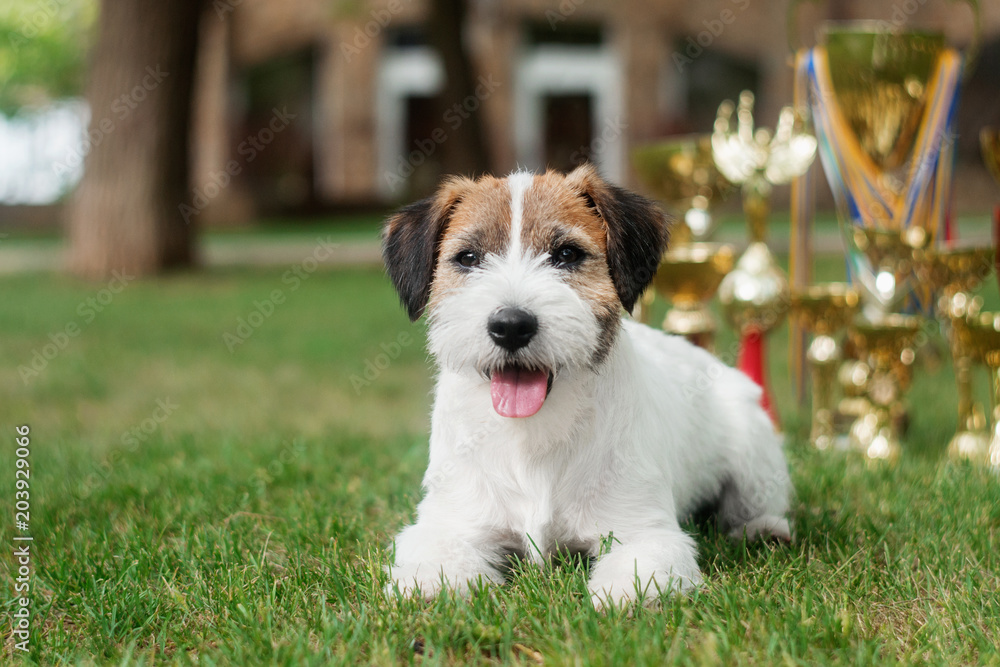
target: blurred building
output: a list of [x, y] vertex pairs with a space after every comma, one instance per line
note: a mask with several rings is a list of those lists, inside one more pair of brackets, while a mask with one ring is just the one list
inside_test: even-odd
[[[194, 134], [196, 204], [208, 220], [239, 220], [258, 213], [277, 214], [332, 205], [390, 203], [424, 194], [434, 187], [447, 161], [449, 132], [470, 113], [483, 114], [496, 172], [549, 166], [566, 169], [586, 159], [594, 160], [608, 178], [636, 187], [628, 156], [635, 145], [671, 134], [710, 130], [718, 104], [746, 87], [757, 92], [760, 123], [773, 124], [779, 108], [793, 98], [785, 0], [662, 0], [563, 0], [559, 2], [472, 0], [466, 42], [479, 77], [478, 89], [459, 109], [442, 109], [435, 100], [443, 85], [443, 68], [422, 30], [430, 4], [424, 0], [213, 0], [204, 21]], [[962, 5], [941, 0], [831, 0], [806, 4], [798, 14], [793, 41], [811, 43], [814, 29], [823, 19], [876, 18], [896, 25], [943, 28], [952, 44], [967, 46], [973, 33], [971, 14]], [[1000, 3], [983, 3], [984, 59], [963, 95], [963, 156], [972, 155], [978, 126], [1000, 122]], [[977, 188], [993, 193], [984, 173]]]

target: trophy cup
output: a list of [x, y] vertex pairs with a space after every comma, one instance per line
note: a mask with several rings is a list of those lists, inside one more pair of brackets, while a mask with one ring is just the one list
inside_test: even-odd
[[937, 304], [938, 316], [949, 323], [949, 339], [958, 393], [958, 427], [947, 448], [948, 456], [953, 459], [981, 459], [989, 445], [989, 436], [982, 407], [973, 400], [972, 360], [968, 345], [967, 319], [979, 312], [979, 301], [970, 295], [989, 274], [992, 268], [994, 249], [987, 247], [971, 247], [932, 252], [917, 253], [917, 275], [935, 290], [940, 290], [941, 294]]
[[[731, 272], [724, 278], [719, 288], [719, 294], [727, 319], [742, 336], [737, 366], [763, 387], [762, 405], [770, 414], [775, 425], [779, 423], [767, 381], [764, 336], [783, 321], [791, 297], [787, 277], [775, 261], [765, 241], [771, 186], [786, 183], [805, 171], [815, 157], [816, 139], [806, 130], [803, 118], [790, 107], [782, 108], [773, 138], [767, 129], [754, 130], [753, 111], [754, 98], [751, 92], [745, 91], [740, 95], [738, 108], [729, 100], [720, 105], [712, 137], [714, 159], [721, 173], [733, 184], [742, 184], [743, 207], [752, 241]], [[738, 121], [733, 128], [732, 117], [735, 110]]]
[[920, 329], [921, 321], [920, 317], [898, 314], [888, 314], [875, 323], [863, 318], [856, 321], [849, 332], [869, 366], [870, 372], [865, 391], [872, 412], [862, 415], [851, 427], [849, 440], [852, 447], [861, 451], [869, 463], [883, 461], [893, 464], [898, 460], [901, 450], [900, 440], [892, 418], [894, 406], [900, 404], [901, 396], [909, 381], [909, 365], [912, 361], [912, 347]]
[[813, 333], [814, 337], [807, 351], [807, 355], [813, 382], [810, 441], [817, 449], [824, 450], [832, 447], [835, 438], [833, 392], [834, 382], [842, 357], [842, 351], [833, 334], [846, 326], [856, 314], [859, 301], [859, 294], [846, 283], [827, 283], [812, 285], [791, 294], [791, 314], [805, 330]]
[[968, 329], [968, 343], [970, 351], [975, 357], [985, 363], [990, 370], [991, 378], [991, 398], [992, 432], [987, 449], [975, 452], [983, 456], [974, 460], [983, 461], [994, 473], [1000, 473], [1000, 313], [982, 313], [975, 316], [970, 317], [967, 323]]
[[634, 166], [647, 187], [678, 217], [671, 230], [671, 245], [664, 255], [650, 290], [641, 299], [637, 319], [644, 322], [655, 289], [673, 304], [663, 321], [663, 329], [669, 333], [685, 336], [694, 344], [713, 351], [717, 323], [707, 304], [715, 294], [724, 276], [733, 268], [734, 254], [732, 246], [705, 242], [715, 227], [710, 208], [720, 200], [725, 189], [731, 187], [716, 168], [712, 158], [711, 141], [709, 135], [692, 135], [674, 138], [638, 148], [633, 155]]
[[864, 389], [870, 410], [860, 415], [851, 428], [851, 441], [871, 460], [895, 460], [899, 454], [899, 437], [893, 428], [891, 416], [902, 408], [902, 397], [909, 382], [913, 357], [912, 345], [920, 326], [918, 317], [898, 314], [932, 311], [932, 290], [918, 275], [918, 255], [934, 246], [939, 230], [946, 225], [952, 185], [952, 142], [962, 64], [958, 53], [947, 47], [943, 34], [905, 29], [890, 30], [877, 22], [827, 23], [819, 46], [798, 56], [797, 87], [809, 90], [822, 163], [834, 196], [846, 247], [850, 282], [858, 287], [864, 301], [863, 316], [852, 328], [851, 335], [869, 372]]

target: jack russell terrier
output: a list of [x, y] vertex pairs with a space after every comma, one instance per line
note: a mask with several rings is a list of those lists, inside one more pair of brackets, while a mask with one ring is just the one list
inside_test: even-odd
[[759, 402], [761, 390], [748, 378], [687, 341], [623, 318], [649, 284], [668, 242], [668, 222], [656, 203], [603, 181], [592, 166], [584, 165], [567, 174], [517, 172], [505, 178], [451, 178], [433, 196], [401, 209], [385, 224], [383, 254], [387, 271], [412, 321], [428, 313], [429, 347], [439, 367], [433, 410], [429, 460], [417, 521], [396, 536], [389, 589], [431, 597], [445, 586], [464, 595], [474, 586], [502, 582], [512, 557], [543, 563], [556, 553], [569, 552], [597, 558], [590, 570], [589, 589], [595, 606], [628, 603], [652, 591], [685, 591], [701, 582], [694, 543], [678, 522], [705, 504], [714, 503], [720, 525], [735, 539], [767, 537], [791, 540], [788, 512], [791, 486], [780, 438]]

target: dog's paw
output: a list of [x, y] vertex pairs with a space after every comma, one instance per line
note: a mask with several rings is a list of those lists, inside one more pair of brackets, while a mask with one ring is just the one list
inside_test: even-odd
[[702, 582], [701, 573], [696, 569], [687, 569], [683, 572], [667, 571], [656, 571], [643, 578], [637, 577], [634, 568], [616, 573], [603, 572], [596, 574], [588, 583], [592, 603], [597, 611], [604, 611], [611, 607], [621, 607], [633, 604], [641, 600], [644, 607], [651, 608], [657, 606], [661, 594], [679, 594], [686, 593], [698, 587]]
[[792, 543], [792, 533], [790, 523], [786, 518], [772, 515], [763, 515], [730, 530], [729, 537], [734, 540], [742, 540], [745, 536], [747, 541], [766, 540], [770, 539], [787, 543]]
[[445, 588], [463, 597], [469, 596], [473, 589], [492, 583], [503, 584], [503, 578], [496, 572], [471, 572], [449, 571], [444, 565], [429, 563], [409, 563], [392, 566], [389, 570], [389, 581], [385, 588], [386, 596], [393, 596], [398, 594], [404, 597], [418, 596], [425, 600], [432, 600]]

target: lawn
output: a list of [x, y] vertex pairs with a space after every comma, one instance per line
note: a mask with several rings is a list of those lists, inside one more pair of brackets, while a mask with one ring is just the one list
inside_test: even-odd
[[[798, 539], [787, 548], [730, 543], [709, 526], [693, 526], [707, 583], [692, 596], [663, 598], [660, 609], [598, 614], [590, 605], [581, 562], [544, 570], [523, 566], [506, 585], [465, 601], [444, 596], [429, 604], [385, 598], [382, 592], [388, 542], [413, 511], [426, 458], [432, 369], [424, 351], [424, 326], [409, 324], [380, 270], [289, 272], [284, 270], [213, 272], [130, 282], [117, 294], [55, 275], [26, 275], [0, 279], [0, 427], [4, 432], [0, 486], [5, 508], [13, 506], [15, 425], [31, 425], [31, 551], [34, 569], [29, 660], [42, 664], [386, 664], [543, 663], [552, 664], [1000, 664], [1000, 482], [980, 469], [946, 464], [941, 456], [954, 424], [955, 397], [944, 346], [938, 337], [922, 350], [911, 399], [913, 424], [902, 463], [893, 470], [873, 469], [844, 454], [815, 452], [805, 444], [806, 418], [791, 402], [784, 330], [772, 342], [772, 373], [788, 436], [787, 450], [798, 495], [792, 506]], [[7, 611], [15, 610], [13, 559], [0, 559]], [[833, 258], [816, 266], [819, 278], [838, 278], [843, 264]], [[8, 553], [15, 547], [12, 509], [0, 521]], [[5, 660], [16, 641], [5, 627]], [[719, 349], [729, 355], [732, 338], [723, 336]]]

